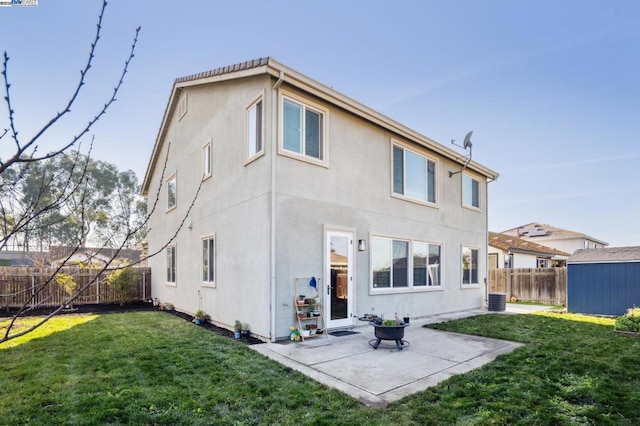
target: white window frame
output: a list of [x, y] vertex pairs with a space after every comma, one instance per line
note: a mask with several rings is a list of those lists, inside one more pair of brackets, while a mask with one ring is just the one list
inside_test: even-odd
[[[167, 197], [167, 212], [171, 211], [177, 208], [177, 178], [176, 173], [174, 173], [166, 179], [166, 183], [167, 189], [166, 193]], [[174, 201], [173, 205], [170, 204], [171, 196], [170, 198], [171, 192], [172, 181], [173, 182], [174, 194], [173, 192], [174, 197]]]
[[165, 273], [166, 285], [175, 287], [177, 284], [177, 250], [176, 245], [169, 245], [166, 249], [166, 255], [165, 260], [166, 264]]
[[[480, 248], [470, 245], [463, 245], [461, 248], [460, 259], [461, 273], [460, 280], [462, 288], [474, 288], [480, 286], [480, 266], [481, 252]], [[465, 269], [464, 264], [465, 249], [471, 250], [471, 256], [473, 259], [473, 251], [477, 251], [476, 270], [476, 282], [472, 282], [472, 269], [469, 270], [469, 283], [464, 283], [464, 273]]]
[[[369, 291], [371, 295], [380, 294], [409, 293], [439, 291], [443, 291], [445, 287], [444, 278], [444, 244], [436, 242], [405, 238], [381, 235], [370, 235], [370, 274]], [[390, 274], [390, 287], [374, 287], [374, 248], [376, 239], [390, 241], [391, 243], [391, 250], [393, 250], [393, 242], [396, 241], [407, 243], [408, 247], [407, 258], [407, 287], [393, 287], [393, 267], [391, 267]], [[414, 244], [427, 244], [427, 254], [431, 245], [440, 247], [440, 266], [439, 285], [429, 285], [427, 279], [427, 285], [415, 285], [414, 280]], [[427, 268], [429, 268], [429, 261], [427, 258]]]
[[[217, 270], [216, 263], [216, 240], [215, 235], [209, 235], [201, 239], [201, 245], [202, 255], [201, 259], [202, 273], [202, 286], [216, 288], [216, 274]], [[207, 242], [206, 250], [207, 249], [206, 255], [207, 263], [205, 266], [205, 242]], [[205, 268], [207, 268], [206, 273], [207, 276], [205, 280]]]
[[187, 93], [185, 92], [180, 98], [178, 102], [177, 111], [178, 109], [178, 119], [179, 121], [186, 115], [187, 111]]
[[[417, 203], [425, 206], [438, 207], [439, 193], [438, 189], [439, 181], [439, 164], [438, 159], [419, 151], [405, 143], [392, 138], [391, 143], [390, 163], [391, 181], [391, 196], [403, 200]], [[425, 159], [425, 200], [406, 195], [406, 151]], [[403, 150], [403, 172], [402, 193], [395, 192], [395, 174], [394, 147]], [[433, 191], [434, 201], [429, 201], [429, 181], [428, 177], [429, 173], [429, 162], [433, 163], [434, 168], [433, 187]]]
[[[278, 119], [279, 134], [278, 154], [313, 164], [324, 167], [329, 167], [329, 110], [323, 106], [291, 92], [280, 89], [278, 107], [279, 121]], [[284, 103], [286, 99], [303, 107], [301, 137], [301, 152], [285, 149], [284, 144]], [[305, 128], [305, 116], [304, 112], [308, 109], [322, 116], [321, 135], [320, 143], [321, 147], [320, 151], [321, 159], [304, 154], [305, 144], [304, 134]]]
[[[461, 188], [462, 206], [469, 209], [477, 211], [481, 211], [481, 180], [475, 176], [464, 172], [463, 171], [461, 181]], [[477, 182], [477, 198], [478, 204], [476, 207], [472, 204], [467, 204], [465, 201], [465, 191], [466, 187], [465, 183], [465, 179], [471, 179], [471, 189], [473, 189], [473, 181]], [[471, 195], [471, 200], [473, 200], [473, 192]]]
[[203, 146], [203, 158], [202, 156], [203, 164], [203, 180], [212, 177], [212, 139], [209, 139]]
[[549, 266], [549, 259], [540, 257], [537, 257], [536, 260], [536, 267], [539, 268], [548, 268]]
[[[265, 152], [265, 100], [264, 89], [257, 96], [252, 99], [249, 105], [246, 109], [245, 118], [245, 132], [246, 138], [244, 146], [245, 165], [250, 163], [263, 156]], [[252, 144], [252, 134], [256, 136], [256, 141], [258, 136], [260, 137], [260, 149], [251, 146]], [[256, 109], [258, 104], [261, 104], [260, 113], [259, 115], [252, 112], [252, 110]], [[260, 122], [260, 130], [253, 128], [252, 123], [257, 123]], [[253, 113], [256, 117], [251, 117]]]

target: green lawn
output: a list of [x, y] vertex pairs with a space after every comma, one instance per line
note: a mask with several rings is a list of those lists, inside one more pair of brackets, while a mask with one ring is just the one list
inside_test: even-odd
[[528, 344], [482, 368], [450, 379], [438, 386], [406, 398], [385, 408], [364, 407], [353, 399], [265, 358], [244, 345], [216, 335], [174, 316], [159, 312], [138, 312], [124, 314], [67, 316], [54, 318], [36, 338], [0, 345], [0, 424], [48, 425], [53, 424], [202, 424], [347, 424], [351, 425], [398, 424], [639, 424], [640, 417], [640, 340], [612, 333], [612, 320], [583, 321], [586, 317], [563, 315], [534, 315], [522, 316], [488, 315], [431, 326], [437, 328], [520, 341]]

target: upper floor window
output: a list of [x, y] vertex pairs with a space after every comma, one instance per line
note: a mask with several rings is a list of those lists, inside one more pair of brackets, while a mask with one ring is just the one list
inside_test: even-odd
[[304, 101], [282, 96], [282, 143], [281, 147], [284, 154], [292, 154], [297, 157], [316, 163], [324, 163], [326, 159], [325, 151], [327, 146], [326, 133], [325, 127], [327, 119], [328, 111], [320, 106]]
[[372, 286], [374, 291], [386, 289], [401, 289], [437, 287], [442, 287], [441, 272], [441, 246], [437, 244], [380, 237], [372, 237], [371, 242], [372, 272]]
[[474, 178], [464, 173], [462, 175], [462, 201], [464, 206], [476, 208], [480, 209], [479, 192], [479, 180]]
[[167, 210], [170, 210], [176, 207], [177, 201], [177, 185], [176, 176], [174, 173], [167, 181]]
[[393, 145], [393, 193], [420, 201], [431, 203], [436, 203], [436, 165], [435, 161], [423, 155], [403, 147], [397, 145]]
[[185, 92], [184, 94], [180, 99], [178, 103], [178, 119], [180, 120], [187, 112], [187, 95]]
[[166, 259], [167, 283], [171, 283], [175, 284], [176, 280], [176, 246], [169, 246], [166, 250]]
[[479, 284], [478, 277], [478, 268], [479, 250], [475, 248], [463, 247], [462, 250], [462, 284], [467, 285]]
[[246, 156], [249, 161], [263, 152], [263, 121], [264, 123], [263, 114], [263, 99], [261, 94], [258, 99], [253, 102], [247, 110], [247, 142], [246, 150], [247, 148]]
[[209, 178], [212, 174], [212, 144], [210, 139], [203, 147], [203, 172], [204, 178]]

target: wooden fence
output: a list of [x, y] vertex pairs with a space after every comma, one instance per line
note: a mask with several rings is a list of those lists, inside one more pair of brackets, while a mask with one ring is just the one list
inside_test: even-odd
[[[52, 268], [20, 267], [0, 267], [0, 307], [7, 309], [19, 307], [26, 303], [28, 307], [47, 306], [56, 306], [62, 304], [67, 296], [66, 291], [51, 277], [56, 273], [56, 269]], [[120, 302], [117, 293], [107, 282], [107, 277], [111, 271], [106, 271], [95, 278], [98, 271], [74, 268], [64, 268], [58, 272], [72, 276], [80, 288], [93, 280], [90, 286], [82, 292], [73, 304], [103, 304]], [[141, 277], [133, 293], [132, 301], [148, 300], [151, 296], [151, 268], [133, 268]]]
[[508, 301], [513, 295], [520, 301], [532, 302], [561, 305], [566, 306], [567, 298], [567, 271], [566, 267], [560, 267], [558, 268], [523, 268], [509, 269], [505, 268], [495, 269], [490, 269], [489, 274], [489, 292], [495, 292], [506, 293]]

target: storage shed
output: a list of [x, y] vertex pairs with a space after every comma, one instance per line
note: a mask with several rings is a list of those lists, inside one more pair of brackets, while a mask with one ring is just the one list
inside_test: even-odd
[[640, 306], [640, 245], [631, 247], [618, 247], [577, 250], [567, 261], [568, 268], [567, 275], [567, 310], [570, 312], [590, 314], [619, 316], [624, 314], [629, 307]]

